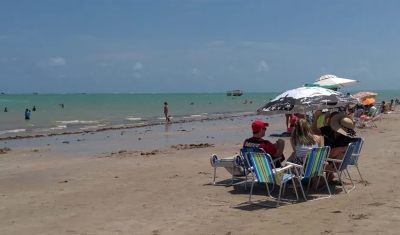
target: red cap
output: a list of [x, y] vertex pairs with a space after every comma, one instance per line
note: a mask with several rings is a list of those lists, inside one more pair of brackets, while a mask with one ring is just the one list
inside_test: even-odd
[[252, 131], [255, 133], [259, 132], [262, 128], [267, 127], [270, 125], [267, 123], [262, 122], [264, 121], [259, 120], [255, 120], [252, 124]]

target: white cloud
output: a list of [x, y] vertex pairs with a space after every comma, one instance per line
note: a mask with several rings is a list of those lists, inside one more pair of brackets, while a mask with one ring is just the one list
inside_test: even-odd
[[193, 68], [191, 71], [192, 74], [199, 74], [200, 72], [197, 68]]
[[66, 64], [66, 63], [65, 59], [61, 57], [56, 57], [58, 58], [50, 58], [49, 63], [50, 66], [62, 66]]
[[257, 71], [260, 72], [267, 72], [269, 71], [269, 67], [266, 63], [265, 61], [260, 61], [257, 67]]
[[134, 63], [133, 70], [138, 71], [144, 70], [142, 69], [144, 68], [143, 65], [139, 62], [135, 64]]
[[60, 57], [54, 57], [56, 58], [52, 58], [45, 60], [43, 60], [39, 61], [38, 65], [41, 67], [58, 66], [64, 66], [66, 64], [66, 60], [64, 58]]

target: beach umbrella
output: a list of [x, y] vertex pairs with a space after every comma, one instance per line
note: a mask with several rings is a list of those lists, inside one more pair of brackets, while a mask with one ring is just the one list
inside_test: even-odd
[[336, 107], [343, 106], [348, 103], [352, 104], [356, 104], [359, 102], [358, 99], [352, 96], [344, 94], [343, 93], [319, 87], [300, 87], [295, 89], [289, 90], [283, 93], [272, 100], [260, 108], [256, 111], [258, 114], [269, 115], [277, 114], [300, 113], [304, 113], [309, 111]]
[[375, 103], [375, 99], [373, 98], [368, 98], [366, 99], [362, 102], [364, 106], [365, 105], [370, 105]]
[[308, 87], [319, 87], [328, 89], [335, 90], [335, 91], [340, 88], [338, 85], [322, 85], [311, 83], [313, 84], [306, 84], [303, 86]]
[[354, 84], [359, 82], [360, 81], [350, 79], [342, 78], [338, 77], [334, 75], [323, 75], [314, 82], [314, 84], [325, 85], [335, 85], [341, 87], [342, 87]]
[[353, 95], [355, 97], [361, 99], [359, 100], [364, 100], [368, 98], [373, 98], [377, 96], [378, 94], [378, 93], [363, 91], [364, 92], [359, 92]]

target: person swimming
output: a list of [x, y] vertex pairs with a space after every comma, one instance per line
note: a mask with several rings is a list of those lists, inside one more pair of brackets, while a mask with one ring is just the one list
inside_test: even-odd
[[32, 111], [36, 111], [36, 107], [34, 105]]
[[30, 120], [30, 110], [26, 109], [25, 114], [25, 120]]

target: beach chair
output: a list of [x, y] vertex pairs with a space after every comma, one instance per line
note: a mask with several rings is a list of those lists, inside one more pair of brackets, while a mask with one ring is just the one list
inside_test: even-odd
[[[356, 148], [356, 144], [357, 143], [353, 142], [348, 144], [348, 146], [344, 156], [342, 160], [334, 159], [327, 158], [328, 163], [334, 163], [332, 164], [334, 167], [334, 171], [332, 171], [324, 170], [328, 172], [329, 173], [337, 173], [339, 181], [342, 186], [344, 191], [347, 193], [351, 192], [355, 187], [354, 183], [347, 168], [354, 152], [355, 146]], [[344, 172], [347, 173], [347, 176], [350, 181], [351, 185], [352, 183], [352, 188], [348, 189], [346, 189], [345, 184], [342, 179], [342, 175]], [[340, 163], [338, 168], [336, 163]]]
[[[254, 172], [254, 178], [253, 178], [250, 192], [249, 197], [249, 203], [269, 207], [278, 207], [281, 200], [288, 201], [293, 201], [293, 200], [281, 198], [281, 197], [287, 182], [291, 180], [294, 184], [295, 175], [290, 170], [294, 167], [289, 165], [279, 168], [275, 168], [274, 164], [272, 164], [272, 159], [270, 155], [266, 153], [247, 152], [246, 154], [250, 164], [252, 165], [252, 172]], [[261, 203], [254, 203], [251, 199], [254, 186], [255, 183], [265, 183], [269, 197], [277, 201], [277, 203], [275, 206]], [[269, 188], [269, 184], [277, 185], [280, 186], [278, 198], [273, 197]], [[297, 199], [299, 199], [298, 194], [296, 188], [295, 191]]]
[[[248, 158], [247, 155], [248, 152], [254, 152], [258, 153], [259, 152], [264, 153], [266, 152], [262, 149], [258, 148], [241, 148], [240, 151], [242, 159], [242, 163], [241, 165], [243, 166], [245, 173], [245, 185], [244, 183], [245, 189], [247, 189], [248, 177], [249, 173], [254, 173], [253, 172], [251, 163]], [[274, 164], [275, 167], [276, 162], [280, 160], [280, 159], [275, 158], [277, 159], [273, 159], [272, 161]], [[252, 174], [253, 179], [254, 177], [254, 175]], [[273, 190], [273, 189], [274, 188], [270, 189]]]
[[354, 119], [356, 127], [362, 128], [364, 127], [373, 128], [377, 128], [377, 126], [375, 122], [375, 121], [379, 120], [380, 122], [381, 120], [382, 115], [380, 111], [381, 109], [379, 105], [375, 110], [376, 111], [369, 116], [367, 115], [363, 115], [358, 119]]
[[[354, 150], [349, 161], [348, 166], [352, 166], [356, 167], [357, 170], [361, 179], [361, 183], [362, 182], [364, 181], [361, 174], [358, 166], [358, 162], [359, 158], [361, 155], [361, 151], [364, 141], [364, 139], [362, 138], [356, 138], [358, 139], [354, 142], [355, 144]], [[345, 177], [349, 179], [349, 176], [347, 176]]]
[[[242, 166], [242, 160], [240, 156], [241, 155], [237, 155], [219, 159], [216, 154], [213, 154], [210, 159], [210, 163], [213, 168], [214, 168], [213, 185], [224, 185], [226, 186], [231, 185], [234, 183], [235, 177], [241, 176], [245, 176], [245, 172], [243, 167]], [[232, 182], [225, 184], [217, 184], [216, 181], [216, 174], [217, 168], [221, 167], [225, 168], [232, 176], [231, 181]]]
[[[302, 192], [303, 196], [306, 201], [312, 201], [329, 198], [331, 197], [331, 192], [328, 184], [327, 177], [326, 172], [325, 174], [324, 168], [327, 163], [327, 159], [329, 155], [330, 151], [330, 146], [323, 146], [325, 147], [311, 148], [305, 158], [304, 164], [302, 166], [300, 165], [288, 162], [285, 164], [295, 166], [296, 177], [298, 180], [300, 188]], [[321, 177], [323, 178], [327, 187], [329, 195], [325, 196], [318, 197], [311, 200], [307, 200], [306, 194], [302, 185], [302, 182], [309, 180], [308, 181], [307, 193], [309, 190], [312, 177], [319, 177], [317, 183], [318, 185]]]

